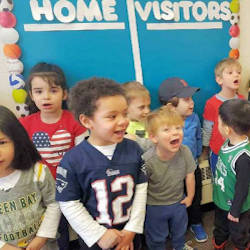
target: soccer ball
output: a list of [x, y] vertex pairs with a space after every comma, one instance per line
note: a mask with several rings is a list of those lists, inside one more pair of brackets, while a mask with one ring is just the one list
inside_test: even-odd
[[29, 115], [29, 109], [27, 104], [23, 103], [24, 104], [20, 104], [16, 105], [16, 109], [18, 117], [24, 117], [28, 115]]
[[13, 8], [13, 0], [0, 0], [0, 11], [11, 11]]
[[239, 18], [240, 18], [238, 13], [232, 13], [231, 15], [230, 22], [232, 25], [237, 24], [239, 22]]

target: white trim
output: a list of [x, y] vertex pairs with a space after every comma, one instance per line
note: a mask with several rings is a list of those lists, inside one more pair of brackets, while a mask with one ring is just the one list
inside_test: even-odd
[[127, 7], [129, 24], [131, 40], [132, 50], [134, 62], [135, 71], [136, 81], [138, 81], [143, 84], [143, 78], [141, 62], [140, 53], [140, 49], [139, 45], [138, 36], [137, 26], [135, 12], [134, 1], [132, 0], [127, 0]]
[[146, 24], [147, 30], [180, 30], [199, 29], [222, 29], [223, 27], [223, 26], [222, 22], [200, 22], [190, 23], [186, 23], [182, 22], [184, 23], [148, 23]]
[[125, 23], [121, 22], [116, 22], [118, 23], [64, 23], [44, 24], [24, 24], [24, 30], [27, 31], [54, 31], [73, 30], [95, 30], [120, 29], [125, 29]]

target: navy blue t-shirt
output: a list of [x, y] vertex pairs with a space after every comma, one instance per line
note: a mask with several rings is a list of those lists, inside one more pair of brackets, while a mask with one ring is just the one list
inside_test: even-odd
[[91, 215], [96, 220], [107, 227], [126, 223], [129, 219], [130, 215], [130, 211], [133, 200], [136, 185], [146, 182], [147, 180], [143, 166], [144, 163], [141, 157], [142, 151], [136, 142], [126, 139], [124, 139], [121, 143], [117, 144], [112, 160], [109, 159], [85, 140], [77, 146], [66, 153], [57, 170], [56, 187], [56, 201], [65, 201], [80, 200]]

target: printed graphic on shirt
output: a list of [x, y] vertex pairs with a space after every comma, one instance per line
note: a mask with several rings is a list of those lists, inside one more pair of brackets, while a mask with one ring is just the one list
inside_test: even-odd
[[33, 134], [32, 139], [32, 140], [44, 161], [46, 161], [48, 164], [56, 167], [58, 165], [62, 158], [65, 152], [69, 150], [72, 140], [71, 135], [68, 131], [64, 130], [58, 130], [52, 135], [51, 139], [50, 139], [48, 134], [44, 132], [37, 132]]

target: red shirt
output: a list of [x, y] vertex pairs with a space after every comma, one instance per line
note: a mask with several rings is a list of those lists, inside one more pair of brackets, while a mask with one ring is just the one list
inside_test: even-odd
[[[218, 122], [219, 108], [223, 101], [216, 96], [218, 95], [214, 95], [214, 96], [207, 100], [204, 111], [203, 116], [204, 119], [209, 121], [213, 122], [213, 125], [212, 132], [209, 144], [210, 147], [213, 152], [214, 153], [218, 155], [219, 151], [225, 140], [221, 135], [218, 129]], [[245, 98], [241, 95], [237, 95], [237, 98], [243, 99]]]
[[23, 118], [20, 118], [20, 121], [28, 133], [31, 140], [32, 140], [40, 154], [44, 163], [49, 167], [52, 174], [55, 179], [56, 175], [56, 169], [63, 156], [65, 152], [72, 148], [75, 144], [75, 138], [83, 133], [87, 130], [77, 122], [69, 111], [63, 110], [62, 116], [58, 122], [51, 124], [44, 123], [41, 119], [40, 112], [35, 113]]

